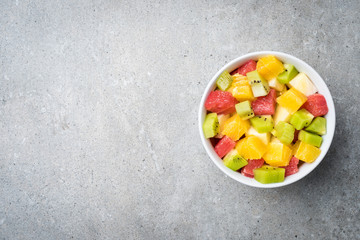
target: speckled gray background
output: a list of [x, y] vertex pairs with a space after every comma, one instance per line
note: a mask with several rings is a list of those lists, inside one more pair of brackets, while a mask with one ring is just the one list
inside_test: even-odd
[[[359, 188], [360, 96], [359, 1], [276, 1], [266, 4], [262, 1], [125, 1], [1, 0], [0, 6], [0, 239], [360, 239], [359, 218], [360, 199]], [[337, 114], [337, 126], [333, 145], [322, 164], [303, 180], [289, 186], [272, 190], [256, 189], [244, 186], [225, 176], [209, 159], [200, 142], [197, 123], [197, 110], [201, 95], [210, 78], [227, 62], [243, 54], [258, 50], [274, 50], [290, 53], [308, 62], [323, 76], [333, 95]]]

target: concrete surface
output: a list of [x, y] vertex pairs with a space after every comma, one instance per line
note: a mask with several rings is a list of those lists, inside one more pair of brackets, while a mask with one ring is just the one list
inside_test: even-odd
[[[301, 2], [276, 1], [266, 4], [262, 1], [87, 1], [49, 1], [1, 0], [0, 6], [0, 239], [360, 239], [359, 220], [359, 153], [360, 131], [359, 92], [360, 82], [359, 17], [360, 1], [327, 1]], [[334, 97], [337, 114], [337, 129], [332, 147], [326, 158], [318, 168], [303, 180], [290, 186], [272, 190], [255, 189], [241, 185], [224, 175], [208, 158], [198, 136], [197, 111], [202, 92], [210, 79], [223, 64], [243, 54], [257, 50], [275, 50], [290, 53], [308, 62], [324, 77]]]

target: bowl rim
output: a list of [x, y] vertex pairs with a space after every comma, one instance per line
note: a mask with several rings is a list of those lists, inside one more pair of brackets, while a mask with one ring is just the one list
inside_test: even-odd
[[[203, 93], [200, 103], [198, 115], [198, 123], [201, 141], [208, 155], [219, 169], [223, 171], [228, 176], [241, 183], [252, 187], [263, 188], [275, 188], [285, 186], [293, 183], [302, 179], [315, 169], [323, 160], [331, 145], [334, 136], [336, 123], [336, 116], [334, 102], [331, 93], [322, 77], [308, 64], [302, 60], [292, 55], [286, 53], [275, 51], [259, 51], [255, 52], [251, 52], [236, 58], [224, 65], [212, 78], [207, 85]], [[216, 80], [224, 70], [232, 71], [248, 60], [252, 59], [256, 59], [268, 55], [273, 55], [280, 59], [288, 59], [287, 63], [291, 63], [299, 70], [306, 69], [305, 73], [306, 73], [318, 89], [321, 89], [320, 93], [326, 98], [329, 111], [327, 115], [325, 116], [327, 121], [327, 134], [323, 136], [323, 142], [321, 148], [321, 155], [311, 164], [303, 163], [308, 166], [300, 174], [301, 166], [298, 173], [286, 177], [284, 181], [279, 183], [263, 184], [251, 178], [246, 177], [237, 172], [230, 169], [225, 166], [215, 152], [213, 147], [208, 139], [206, 139], [203, 133], [202, 126], [206, 113], [204, 105], [206, 99], [210, 92], [214, 89]]]

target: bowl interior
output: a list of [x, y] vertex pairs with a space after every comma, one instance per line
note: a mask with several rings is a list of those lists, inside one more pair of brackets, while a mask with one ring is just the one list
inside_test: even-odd
[[[279, 52], [267, 51], [257, 52], [247, 54], [232, 61], [227, 64], [215, 74], [207, 86], [201, 100], [199, 112], [199, 126], [202, 142], [208, 154], [215, 164], [226, 174], [235, 180], [250, 186], [264, 188], [271, 188], [283, 186], [290, 184], [304, 177], [319, 165], [325, 156], [331, 144], [335, 129], [335, 108], [331, 94], [324, 81], [314, 69], [303, 61], [291, 55]], [[327, 134], [323, 136], [323, 142], [320, 148], [321, 152], [320, 156], [312, 163], [303, 163], [299, 168], [299, 172], [285, 178], [284, 182], [269, 184], [262, 184], [253, 179], [244, 176], [237, 172], [233, 171], [225, 166], [222, 161], [215, 152], [209, 140], [205, 138], [202, 129], [202, 124], [206, 115], [206, 111], [204, 107], [205, 100], [211, 91], [215, 89], [216, 80], [221, 73], [226, 70], [230, 72], [234, 70], [250, 59], [256, 60], [267, 55], [275, 55], [281, 62], [293, 64], [299, 71], [307, 74], [317, 88], [319, 93], [325, 96], [329, 110], [328, 114], [325, 117], [327, 121]]]

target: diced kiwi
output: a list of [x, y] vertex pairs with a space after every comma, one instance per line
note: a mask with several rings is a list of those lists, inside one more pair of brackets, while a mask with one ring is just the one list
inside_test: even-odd
[[256, 71], [249, 72], [247, 73], [247, 77], [253, 93], [254, 97], [266, 96], [269, 93], [270, 89], [270, 88], [267, 81], [255, 70]]
[[223, 159], [224, 165], [233, 170], [236, 171], [245, 166], [248, 164], [247, 160], [240, 156], [237, 150], [236, 149], [232, 149]]
[[285, 177], [285, 169], [283, 168], [277, 168], [265, 165], [260, 168], [255, 169], [253, 170], [254, 174], [254, 179], [261, 183], [265, 184], [274, 183], [283, 182]]
[[285, 70], [285, 71], [281, 73], [277, 76], [277, 80], [282, 84], [286, 84], [290, 82], [299, 72], [298, 71], [294, 66], [295, 65], [289, 64], [284, 64]]
[[316, 117], [312, 122], [305, 130], [309, 132], [317, 134], [322, 136], [322, 135], [326, 134], [326, 119], [323, 117]]
[[218, 78], [216, 82], [217, 87], [221, 90], [224, 91], [226, 91], [231, 85], [233, 81], [233, 77], [229, 74], [229, 72], [225, 70]]
[[254, 115], [253, 109], [252, 109], [250, 101], [246, 100], [248, 101], [244, 101], [237, 104], [235, 106], [237, 114], [244, 120], [246, 120], [253, 117]]
[[283, 144], [289, 145], [292, 142], [294, 138], [295, 128], [290, 124], [283, 121], [281, 121], [275, 126], [276, 136]]
[[297, 130], [300, 130], [307, 126], [309, 126], [314, 117], [312, 114], [305, 109], [301, 109], [293, 114], [291, 117], [290, 122]]
[[320, 147], [322, 142], [322, 137], [319, 136], [315, 134], [307, 132], [303, 130], [302, 129], [299, 133], [298, 138], [300, 141], [307, 143], [316, 147]]
[[208, 138], [214, 137], [219, 131], [219, 124], [218, 120], [217, 115], [216, 113], [209, 113], [205, 118], [205, 120], [203, 124], [203, 129], [205, 137]]
[[251, 125], [260, 133], [272, 132], [274, 126], [273, 124], [273, 120], [271, 116], [272, 115], [263, 115], [261, 116], [256, 116], [250, 119]]

